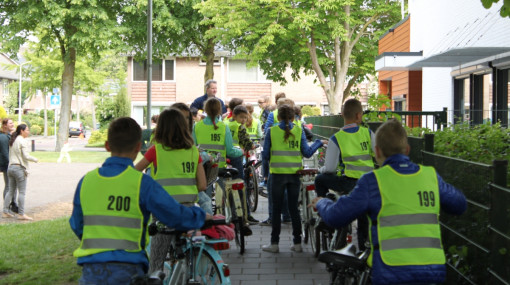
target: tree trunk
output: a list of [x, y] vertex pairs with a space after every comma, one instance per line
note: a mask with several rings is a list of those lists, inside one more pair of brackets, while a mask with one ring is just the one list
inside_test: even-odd
[[214, 55], [215, 57], [214, 50], [214, 40], [212, 39], [208, 39], [206, 49], [205, 47], [204, 55], [206, 59], [206, 70], [204, 76], [204, 84], [207, 80], [211, 79], [214, 79]]
[[73, 48], [69, 48], [67, 51], [67, 58], [64, 57], [64, 68], [62, 76], [62, 92], [59, 127], [55, 151], [60, 152], [60, 151], [68, 137], [69, 131], [69, 124], [71, 111], [71, 107], [72, 95], [74, 87], [74, 78], [76, 59], [76, 50]]

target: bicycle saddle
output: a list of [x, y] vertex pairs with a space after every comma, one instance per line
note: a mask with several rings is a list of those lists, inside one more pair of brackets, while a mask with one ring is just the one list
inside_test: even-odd
[[345, 247], [339, 250], [334, 251], [330, 251], [324, 252], [320, 254], [318, 260], [321, 262], [335, 266], [350, 267], [356, 269], [362, 269], [365, 265], [365, 260], [356, 254], [356, 245], [350, 244]]
[[235, 176], [238, 174], [238, 170], [235, 168], [220, 168], [218, 172], [218, 177], [225, 178], [232, 178], [230, 177]]
[[307, 169], [303, 169], [296, 171], [296, 174], [301, 175], [313, 175], [318, 173], [318, 169], [316, 168], [309, 168]]

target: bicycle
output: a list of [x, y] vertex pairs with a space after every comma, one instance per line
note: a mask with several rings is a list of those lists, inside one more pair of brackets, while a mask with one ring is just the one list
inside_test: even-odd
[[[234, 168], [228, 168], [224, 169], [219, 169], [218, 176], [222, 178], [214, 184], [215, 186], [215, 206], [216, 214], [220, 214], [225, 216], [227, 221], [234, 224], [236, 246], [240, 249], [240, 254], [244, 254], [245, 250], [245, 233], [243, 229], [247, 223], [246, 210], [245, 210], [247, 206], [246, 199], [241, 199], [239, 192], [245, 190], [243, 179], [232, 179], [238, 172], [238, 170]], [[242, 197], [246, 197], [246, 191]]]
[[371, 284], [370, 279], [371, 268], [368, 266], [367, 262], [370, 252], [370, 247], [361, 252], [356, 252], [356, 247], [351, 244], [341, 249], [334, 251], [328, 251], [320, 254], [318, 260], [321, 262], [326, 264], [326, 268], [330, 275], [330, 285], [364, 285]]
[[314, 177], [318, 172], [318, 169], [314, 168], [310, 169], [306, 169], [298, 170], [296, 174], [300, 175], [301, 184], [299, 200], [300, 211], [302, 227], [302, 233], [304, 237], [303, 241], [306, 245], [310, 240], [310, 244], [315, 257], [317, 257], [321, 249], [317, 250], [320, 246], [320, 240], [316, 237], [315, 225], [317, 217], [317, 212], [308, 206], [310, 203], [316, 196], [315, 192]]
[[[165, 261], [163, 270], [164, 276], [163, 284], [179, 285], [200, 284], [216, 284], [227, 285], [231, 284], [229, 276], [230, 272], [228, 265], [224, 263], [218, 251], [229, 249], [229, 242], [225, 239], [207, 239], [203, 236], [195, 236], [196, 231], [192, 231], [191, 235], [186, 232], [176, 230], [165, 226], [159, 222], [149, 224], [149, 235], [162, 234], [172, 236], [171, 244], [168, 250], [167, 261]], [[205, 223], [203, 229], [216, 225], [222, 225], [226, 224], [226, 220], [212, 220]]]
[[[257, 208], [258, 204], [258, 196], [259, 188], [258, 184], [259, 178], [255, 166], [257, 162], [257, 159], [255, 155], [255, 151], [250, 151], [245, 154], [246, 162], [243, 166], [244, 176], [246, 184], [245, 183], [245, 188], [247, 195], [247, 200], [248, 206], [251, 212], [255, 212]], [[257, 144], [255, 150], [259, 147]]]

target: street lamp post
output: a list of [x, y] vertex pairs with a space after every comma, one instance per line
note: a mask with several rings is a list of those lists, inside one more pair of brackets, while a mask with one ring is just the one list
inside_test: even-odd
[[26, 61], [28, 62], [21, 63], [19, 64], [20, 70], [19, 76], [20, 74], [19, 81], [19, 93], [18, 98], [19, 102], [18, 115], [18, 124], [22, 123], [21, 122], [22, 110], [22, 94], [21, 96], [22, 90], [22, 66], [26, 64], [32, 62], [30, 61]]

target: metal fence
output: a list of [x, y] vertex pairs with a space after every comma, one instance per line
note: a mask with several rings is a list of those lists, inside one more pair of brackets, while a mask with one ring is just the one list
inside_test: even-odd
[[[426, 165], [434, 166], [440, 176], [447, 182], [462, 190], [468, 201], [467, 212], [460, 216], [453, 216], [442, 212], [440, 220], [442, 231], [443, 246], [446, 254], [448, 271], [446, 284], [501, 284], [510, 285], [510, 190], [507, 185], [508, 161], [496, 161], [491, 165], [462, 160], [433, 153], [434, 145], [434, 135], [426, 133], [424, 137], [408, 137], [411, 148], [410, 157], [412, 161]], [[307, 117], [306, 122], [314, 124], [313, 131], [320, 138], [327, 139], [340, 129], [343, 124], [343, 120], [340, 115], [319, 117]], [[443, 118], [434, 114], [436, 128], [444, 127], [446, 123], [446, 113]], [[409, 117], [402, 122], [409, 122]], [[374, 131], [377, 126], [370, 126]]]

